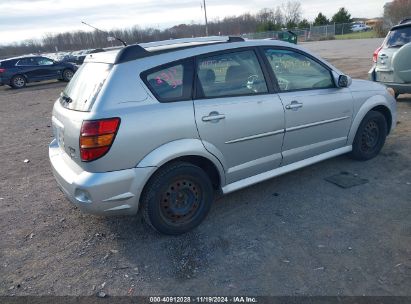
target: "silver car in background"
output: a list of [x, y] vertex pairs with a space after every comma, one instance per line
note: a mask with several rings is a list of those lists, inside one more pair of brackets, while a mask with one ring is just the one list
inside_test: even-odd
[[281, 41], [255, 40], [246, 41], [237, 37], [210, 37], [164, 41], [127, 46], [120, 50], [89, 55], [54, 105], [52, 120], [55, 139], [50, 144], [49, 155], [54, 175], [60, 188], [74, 204], [84, 211], [99, 215], [122, 214], [134, 215], [140, 210], [148, 224], [163, 234], [179, 234], [189, 231], [201, 223], [207, 215], [216, 193], [226, 194], [260, 182], [341, 154], [349, 153], [354, 159], [367, 160], [376, 156], [384, 145], [385, 138], [396, 126], [396, 103], [391, 91], [382, 85], [364, 80], [353, 80], [334, 67], [301, 47]]
[[388, 34], [383, 43], [374, 53], [373, 57], [374, 65], [369, 72], [369, 79], [373, 81], [380, 82], [393, 89], [397, 98], [399, 94], [411, 93], [411, 19], [405, 19], [398, 25], [393, 27]]

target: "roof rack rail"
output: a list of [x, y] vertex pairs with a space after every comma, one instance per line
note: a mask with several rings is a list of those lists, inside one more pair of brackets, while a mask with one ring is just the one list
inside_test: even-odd
[[144, 48], [155, 47], [171, 45], [182, 44], [190, 43], [195, 44], [203, 44], [223, 42], [234, 42], [233, 40], [237, 40], [235, 42], [244, 41], [244, 39], [240, 37], [224, 36], [211, 36], [207, 37], [189, 38], [174, 39], [144, 43], [138, 44]]
[[152, 42], [130, 45], [125, 47], [120, 50], [115, 60], [115, 64], [143, 58], [154, 55], [159, 52], [154, 51], [151, 52], [146, 49], [164, 46], [178, 45], [182, 48], [193, 47], [210, 44], [217, 43], [228, 43], [241, 42], [245, 41], [243, 37], [229, 36], [209, 36], [211, 37], [188, 38], [174, 39]]

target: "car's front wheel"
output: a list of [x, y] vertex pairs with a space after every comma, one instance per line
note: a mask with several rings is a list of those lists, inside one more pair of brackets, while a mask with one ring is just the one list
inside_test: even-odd
[[387, 123], [384, 115], [379, 112], [375, 111], [369, 111], [366, 115], [360, 125], [355, 136], [353, 144], [353, 149], [351, 153], [351, 157], [358, 160], [368, 160], [374, 158], [380, 151], [384, 145], [387, 134]]
[[191, 230], [200, 224], [206, 217], [210, 209], [213, 199], [213, 189], [211, 181], [205, 172], [200, 168], [192, 164], [181, 162], [175, 162], [160, 169], [150, 180], [146, 186], [141, 199], [143, 217], [150, 226], [161, 233], [171, 235], [177, 235], [185, 233]]
[[16, 75], [11, 79], [10, 83], [11, 87], [17, 89], [25, 87], [27, 82], [24, 76], [20, 75]]
[[62, 74], [62, 77], [64, 81], [69, 82], [72, 78], [74, 74], [74, 71], [70, 69], [65, 69]]

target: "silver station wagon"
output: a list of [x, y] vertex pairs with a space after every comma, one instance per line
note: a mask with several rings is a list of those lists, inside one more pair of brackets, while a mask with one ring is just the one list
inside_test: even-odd
[[156, 230], [165, 234], [180, 234], [191, 230], [202, 222], [209, 211], [215, 194], [225, 194], [347, 152], [355, 159], [367, 160], [376, 156], [384, 145], [385, 139], [396, 125], [396, 104], [393, 91], [380, 84], [363, 80], [353, 80], [326, 62], [300, 47], [285, 42], [262, 40], [245, 41], [237, 37], [208, 37], [163, 41], [127, 46], [120, 50], [89, 55], [54, 105], [52, 121], [55, 138], [50, 144], [49, 155], [54, 175], [60, 188], [75, 205], [85, 212], [101, 215], [142, 213], [146, 222]]

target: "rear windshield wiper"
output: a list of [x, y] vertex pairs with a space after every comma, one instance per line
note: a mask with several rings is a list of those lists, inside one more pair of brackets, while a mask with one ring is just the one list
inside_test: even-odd
[[67, 103], [71, 103], [73, 101], [66, 93], [62, 92], [61, 91], [60, 97], [63, 101]]
[[404, 44], [393, 44], [395, 45], [390, 45], [389, 48], [395, 48], [404, 46]]

